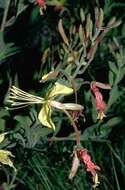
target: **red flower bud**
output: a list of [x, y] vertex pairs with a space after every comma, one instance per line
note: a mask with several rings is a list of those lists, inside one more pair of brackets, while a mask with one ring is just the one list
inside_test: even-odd
[[103, 99], [103, 96], [99, 90], [99, 88], [108, 89], [112, 88], [108, 85], [107, 85], [100, 83], [96, 82], [92, 82], [90, 88], [91, 86], [91, 91], [92, 91], [95, 97], [96, 107], [96, 108], [98, 112], [98, 119], [101, 119], [102, 120], [105, 115], [104, 113], [106, 109], [106, 105]]
[[96, 170], [100, 170], [100, 167], [93, 163], [89, 154], [88, 155], [88, 151], [85, 149], [82, 148], [78, 150], [77, 151], [78, 156], [82, 163], [84, 163], [86, 167], [87, 171], [91, 173], [93, 177], [97, 174]]

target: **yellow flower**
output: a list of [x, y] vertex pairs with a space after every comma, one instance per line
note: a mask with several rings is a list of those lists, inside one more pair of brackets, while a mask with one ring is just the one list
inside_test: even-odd
[[19, 89], [14, 86], [10, 89], [10, 93], [9, 98], [7, 102], [11, 103], [11, 105], [16, 108], [12, 108], [15, 109], [27, 106], [35, 103], [36, 104], [43, 104], [43, 105], [38, 115], [38, 118], [42, 124], [43, 125], [47, 127], [55, 129], [55, 125], [52, 121], [51, 117], [52, 111], [52, 107], [65, 111], [66, 110], [81, 110], [84, 108], [81, 105], [73, 103], [61, 103], [57, 101], [54, 100], [55, 97], [61, 95], [68, 95], [73, 93], [73, 89], [66, 86], [57, 82], [55, 84], [49, 92], [47, 93], [46, 98], [44, 98], [37, 96], [32, 95], [26, 92]]
[[[14, 157], [14, 156], [11, 152], [6, 150], [1, 150], [0, 148], [0, 164], [1, 162], [0, 166], [1, 164], [8, 165], [14, 169], [15, 171], [16, 169], [13, 164], [13, 163], [10, 159], [9, 157]], [[0, 134], [0, 143], [5, 139], [5, 135], [8, 133], [4, 133]]]

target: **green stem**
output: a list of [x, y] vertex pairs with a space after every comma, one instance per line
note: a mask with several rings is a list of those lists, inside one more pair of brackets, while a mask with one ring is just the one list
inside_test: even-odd
[[[63, 141], [74, 141], [77, 139], [74, 137], [52, 137], [47, 140], [48, 141], [60, 141], [58, 142]], [[109, 141], [107, 140], [102, 140], [90, 139], [92, 138], [87, 139], [83, 138], [85, 139], [81, 138], [80, 139], [80, 141], [89, 142], [93, 142], [106, 143]], [[83, 136], [79, 136], [81, 137]]]
[[118, 190], [120, 190], [120, 187], [117, 175], [116, 171], [113, 157], [112, 152], [111, 153], [111, 159], [114, 172], [114, 176], [116, 181], [117, 189]]
[[107, 146], [108, 146], [112, 153], [115, 157], [120, 163], [124, 169], [125, 171], [125, 166], [123, 162], [117, 154], [113, 149], [110, 143], [108, 142], [107, 141]]

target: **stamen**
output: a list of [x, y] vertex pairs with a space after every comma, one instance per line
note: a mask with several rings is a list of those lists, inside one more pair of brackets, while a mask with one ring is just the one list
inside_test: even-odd
[[36, 99], [36, 98], [43, 101], [44, 99], [38, 96], [33, 95], [22, 90], [21, 90], [18, 88], [14, 86], [12, 86], [12, 88], [10, 90], [10, 95], [17, 96], [15, 95], [26, 98], [27, 97], [28, 98], [32, 98]]
[[12, 109], [17, 109], [28, 106], [28, 105], [35, 104], [42, 104], [44, 103], [44, 99], [38, 96], [35, 96], [24, 91], [19, 89], [14, 86], [13, 85], [11, 89], [10, 87], [10, 93], [9, 97], [7, 101], [9, 103], [11, 103], [11, 106], [15, 106], [15, 108], [9, 108]]
[[24, 106], [12, 107], [13, 108], [5, 107], [7, 110], [15, 110], [27, 107], [30, 105], [24, 105]]

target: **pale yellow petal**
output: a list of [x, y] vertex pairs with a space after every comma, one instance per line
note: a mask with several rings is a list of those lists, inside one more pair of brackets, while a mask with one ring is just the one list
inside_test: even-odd
[[5, 139], [5, 135], [8, 133], [4, 132], [6, 133], [1, 133], [0, 136], [0, 143]]
[[12, 161], [10, 160], [9, 155], [10, 157], [14, 157], [14, 156], [10, 151], [4, 150], [0, 150], [0, 163], [1, 163], [5, 165], [9, 165], [9, 166], [14, 168], [16, 170], [14, 166]]
[[48, 96], [48, 98], [50, 98], [54, 97], [58, 95], [68, 95], [73, 93], [73, 89], [64, 85], [57, 82], [56, 82], [54, 86], [50, 92]]
[[53, 128], [55, 131], [55, 126], [51, 119], [51, 108], [48, 104], [44, 104], [38, 115], [38, 118], [42, 124], [43, 125], [49, 128]]

